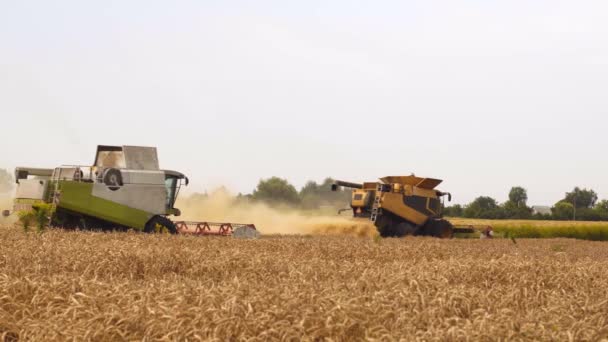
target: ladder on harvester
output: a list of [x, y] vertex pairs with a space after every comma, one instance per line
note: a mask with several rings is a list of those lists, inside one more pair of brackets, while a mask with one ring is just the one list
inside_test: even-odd
[[374, 201], [372, 208], [370, 219], [371, 221], [375, 223], [380, 210], [380, 205], [382, 189], [382, 186], [379, 184], [376, 190]]

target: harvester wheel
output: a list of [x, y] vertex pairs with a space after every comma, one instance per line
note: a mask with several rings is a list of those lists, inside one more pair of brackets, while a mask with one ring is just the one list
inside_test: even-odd
[[418, 229], [419, 228], [406, 222], [403, 222], [393, 226], [393, 231], [397, 237], [401, 237], [411, 235], [411, 236], [416, 235]]
[[167, 218], [163, 216], [155, 216], [149, 220], [144, 229], [144, 233], [162, 233], [177, 234], [177, 230], [175, 225], [172, 221]]
[[123, 184], [122, 176], [120, 170], [111, 168], [106, 170], [105, 169], [103, 176], [103, 181], [105, 185], [107, 185], [110, 190], [114, 191], [119, 189]]
[[409, 235], [416, 235], [418, 228], [410, 223], [401, 221], [387, 215], [383, 215], [378, 218], [376, 225], [379, 232], [382, 237], [403, 237]]
[[391, 237], [390, 230], [391, 225], [392, 227], [393, 221], [388, 215], [379, 215], [375, 223], [377, 230], [380, 234], [381, 237]]
[[430, 220], [426, 223], [424, 231], [424, 235], [432, 236], [439, 238], [453, 238], [454, 232], [453, 225], [449, 221], [442, 219], [437, 219], [433, 220]]

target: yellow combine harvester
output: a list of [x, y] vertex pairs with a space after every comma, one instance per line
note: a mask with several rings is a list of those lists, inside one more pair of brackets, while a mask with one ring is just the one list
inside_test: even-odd
[[332, 186], [333, 192], [342, 187], [353, 188], [351, 206], [354, 217], [369, 218], [376, 226], [381, 236], [386, 237], [400, 237], [408, 235], [425, 236], [430, 236], [442, 238], [452, 238], [455, 232], [472, 233], [472, 227], [456, 227], [442, 217], [442, 198], [446, 195], [451, 202], [451, 195], [435, 189], [443, 180], [412, 176], [389, 176], [381, 178], [379, 182], [366, 182], [361, 184], [341, 181], [336, 181]]

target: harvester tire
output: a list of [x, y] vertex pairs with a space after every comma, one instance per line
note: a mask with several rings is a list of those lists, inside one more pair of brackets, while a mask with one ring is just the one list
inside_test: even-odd
[[146, 223], [144, 230], [145, 233], [159, 233], [166, 232], [170, 234], [177, 234], [177, 229], [175, 225], [172, 221], [167, 218], [163, 216], [155, 216]]
[[114, 191], [118, 190], [123, 184], [122, 176], [120, 170], [112, 168], [105, 170], [103, 176], [103, 181], [106, 186], [111, 190]]
[[383, 237], [402, 237], [410, 235], [416, 235], [418, 230], [416, 226], [406, 222], [397, 222], [386, 217], [383, 217], [384, 219], [382, 223], [385, 223], [378, 226], [378, 230], [382, 238]]
[[388, 237], [392, 236], [390, 230], [391, 225], [392, 227], [393, 221], [388, 215], [379, 215], [377, 219], [375, 223], [374, 223], [381, 237]]
[[434, 220], [429, 220], [425, 226], [424, 235], [432, 236], [439, 238], [453, 238], [454, 232], [453, 225], [449, 221], [442, 219], [436, 219]]
[[416, 235], [418, 229], [417, 227], [406, 222], [403, 222], [398, 224], [393, 227], [393, 233], [394, 231], [396, 237], [412, 236]]
[[67, 213], [61, 210], [56, 210], [52, 218], [51, 223], [52, 226], [55, 227], [67, 229], [75, 229], [79, 228], [78, 225], [78, 220]]

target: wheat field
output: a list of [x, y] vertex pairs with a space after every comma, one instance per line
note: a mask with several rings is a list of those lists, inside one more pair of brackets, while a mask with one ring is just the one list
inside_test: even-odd
[[574, 228], [579, 227], [599, 227], [604, 228], [608, 227], [608, 222], [600, 221], [595, 222], [589, 221], [580, 221], [536, 220], [507, 220], [509, 219], [501, 220], [472, 219], [464, 218], [449, 218], [449, 221], [458, 225], [488, 225], [508, 228], [512, 228], [524, 226], [543, 228], [570, 227]]
[[573, 238], [586, 240], [603, 241], [608, 241], [608, 222], [568, 221], [519, 220], [493, 220], [473, 219], [451, 218], [449, 219], [453, 224], [460, 225], [469, 225], [492, 226], [495, 232], [499, 233], [499, 236], [507, 236], [521, 238]]
[[130, 340], [328, 340], [341, 341], [365, 339], [372, 340], [575, 340], [597, 341], [608, 338], [608, 251], [606, 243], [560, 239], [534, 240], [441, 240], [429, 238], [379, 239], [351, 236], [269, 236], [255, 240], [201, 237], [149, 235], [134, 233], [111, 233], [48, 231], [42, 234], [21, 232], [18, 228], [2, 227], [0, 236], [0, 341], [33, 340], [80, 340], [103, 341]]

